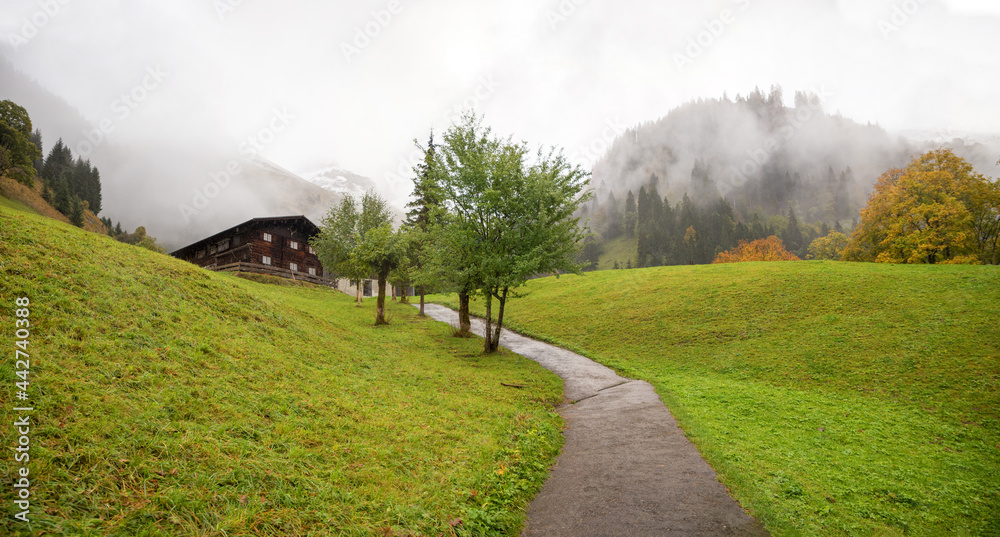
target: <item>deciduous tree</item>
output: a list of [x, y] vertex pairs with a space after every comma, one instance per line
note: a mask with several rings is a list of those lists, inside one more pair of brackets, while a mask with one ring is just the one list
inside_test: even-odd
[[786, 250], [782, 241], [776, 236], [771, 235], [765, 239], [759, 239], [751, 242], [741, 241], [738, 247], [732, 250], [718, 254], [712, 263], [726, 263], [756, 261], [796, 261], [801, 259]]
[[[461, 122], [448, 130], [436, 168], [448, 212], [440, 229], [439, 239], [443, 241], [442, 251], [453, 250], [462, 261], [463, 278], [482, 294], [486, 302], [485, 352], [495, 352], [498, 347], [506, 302], [529, 277], [543, 273], [580, 272], [582, 266], [574, 261], [575, 255], [586, 234], [574, 216], [581, 204], [591, 196], [584, 192], [586, 173], [579, 168], [571, 166], [560, 152], [539, 150], [533, 161], [529, 163], [527, 145], [498, 138], [473, 114], [466, 114]], [[495, 328], [492, 317], [493, 299], [499, 301]]]
[[998, 263], [997, 243], [1000, 232], [1000, 189], [995, 182], [975, 172], [969, 163], [945, 149], [938, 149], [915, 158], [903, 169], [890, 169], [880, 177], [844, 252], [844, 260], [902, 263]]
[[31, 141], [32, 131], [32, 126], [30, 118], [26, 110], [12, 101], [5, 100], [0, 102], [0, 148], [4, 149], [5, 158], [0, 163], [0, 172], [13, 172], [12, 176], [25, 185], [33, 186], [35, 173], [34, 166], [34, 160], [40, 156], [40, 149]]
[[375, 273], [378, 278], [378, 292], [376, 315], [376, 325], [386, 324], [384, 309], [385, 288], [389, 273], [396, 265], [405, 247], [405, 243], [397, 232], [393, 230], [391, 214], [385, 200], [371, 190], [362, 196], [360, 203], [352, 196], [348, 195], [337, 205], [331, 209], [321, 222], [320, 233], [310, 242], [322, 262], [339, 275], [358, 282], [357, 303], [361, 305], [361, 282]]
[[848, 242], [848, 237], [841, 232], [832, 231], [826, 235], [815, 239], [808, 247], [809, 254], [815, 259], [824, 260], [840, 260], [844, 250]]

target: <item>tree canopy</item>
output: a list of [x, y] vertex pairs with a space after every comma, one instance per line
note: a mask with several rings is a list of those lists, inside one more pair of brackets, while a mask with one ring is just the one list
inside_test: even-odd
[[809, 245], [808, 250], [810, 256], [815, 259], [824, 260], [840, 260], [844, 250], [848, 242], [848, 238], [845, 234], [835, 231], [830, 231], [827, 235], [816, 239]]
[[[485, 351], [490, 352], [497, 350], [506, 301], [532, 276], [548, 273], [570, 272], [579, 273], [582, 266], [575, 261], [576, 252], [586, 235], [574, 213], [591, 195], [584, 191], [587, 174], [578, 167], [571, 167], [560, 151], [539, 149], [532, 160], [525, 144], [499, 138], [474, 115], [466, 114], [460, 123], [452, 126], [445, 134], [433, 167], [436, 183], [441, 189], [444, 210], [433, 234], [435, 244], [430, 257], [437, 273], [447, 275], [459, 291], [478, 292], [486, 300], [487, 324]], [[492, 330], [492, 303], [495, 298], [499, 304], [495, 330]]]
[[357, 301], [361, 304], [361, 281], [377, 274], [379, 290], [376, 312], [376, 324], [387, 324], [384, 309], [385, 287], [389, 273], [399, 261], [404, 247], [400, 234], [393, 229], [392, 217], [385, 200], [370, 190], [362, 196], [360, 202], [350, 195], [345, 196], [338, 205], [334, 206], [321, 221], [320, 232], [311, 243], [322, 263], [338, 275], [357, 282]]
[[765, 239], [760, 239], [750, 242], [740, 241], [739, 246], [735, 249], [718, 254], [712, 263], [727, 263], [757, 261], [796, 261], [801, 259], [797, 256], [787, 251], [781, 239], [773, 235]]
[[33, 178], [35, 174], [34, 161], [41, 156], [40, 150], [32, 141], [32, 124], [26, 109], [9, 100], [2, 100], [0, 104], [0, 172], [15, 172], [11, 175], [21, 182], [29, 186], [33, 186]]
[[1000, 263], [998, 240], [1000, 233], [1000, 188], [997, 183], [974, 171], [970, 164], [947, 149], [937, 149], [915, 158], [903, 169], [890, 169], [879, 178], [865, 208], [861, 211], [861, 222], [853, 233], [844, 253], [844, 260], [896, 263]]

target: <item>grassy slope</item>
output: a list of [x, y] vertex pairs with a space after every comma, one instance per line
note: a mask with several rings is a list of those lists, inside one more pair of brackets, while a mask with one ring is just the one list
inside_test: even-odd
[[[69, 223], [69, 218], [59, 212], [42, 198], [42, 184], [39, 179], [35, 179], [34, 186], [30, 188], [4, 175], [0, 175], [0, 203], [8, 206], [12, 203], [18, 204], [19, 208], [24, 208], [34, 213], [43, 215], [65, 223]], [[83, 229], [101, 234], [107, 234], [107, 229], [97, 216], [89, 210], [83, 210], [84, 222]]]
[[[351, 535], [482, 534], [490, 526], [512, 535], [522, 521], [525, 502], [538, 489], [561, 441], [559, 417], [551, 409], [561, 397], [561, 381], [534, 363], [511, 354], [482, 358], [476, 341], [448, 338], [450, 327], [416, 317], [413, 307], [391, 304], [392, 326], [374, 329], [372, 300], [359, 310], [348, 296], [323, 288], [268, 285], [215, 273], [19, 210], [16, 203], [0, 203], [0, 323], [3, 349], [13, 355], [14, 299], [19, 296], [31, 297], [30, 383], [33, 427], [31, 432], [32, 514], [34, 531], [55, 534]], [[11, 488], [17, 470], [9, 451], [0, 464], [4, 513], [0, 534], [27, 530], [12, 520]], [[1, 420], [13, 423], [14, 361], [4, 360]], [[2, 427], [0, 444], [14, 446], [13, 428]], [[500, 383], [529, 385], [521, 391]]]
[[621, 237], [620, 238], [604, 243], [604, 247], [598, 263], [598, 270], [610, 270], [614, 268], [614, 264], [617, 260], [620, 268], [625, 268], [628, 261], [631, 260], [633, 267], [635, 263], [636, 251], [636, 238]]
[[578, 350], [632, 377], [651, 381], [683, 427], [737, 499], [777, 535], [997, 535], [1000, 530], [1000, 275], [998, 267], [940, 266], [900, 266], [822, 262], [752, 263], [604, 272], [529, 282], [527, 298], [510, 301], [506, 318], [512, 328]]

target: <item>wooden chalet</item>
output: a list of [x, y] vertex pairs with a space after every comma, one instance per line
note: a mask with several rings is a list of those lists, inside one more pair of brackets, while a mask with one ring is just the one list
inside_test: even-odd
[[319, 233], [319, 228], [303, 215], [281, 217], [255, 218], [174, 251], [171, 255], [210, 270], [259, 273], [272, 275], [324, 285], [333, 286], [337, 283], [329, 278], [316, 253], [309, 244], [309, 240]]

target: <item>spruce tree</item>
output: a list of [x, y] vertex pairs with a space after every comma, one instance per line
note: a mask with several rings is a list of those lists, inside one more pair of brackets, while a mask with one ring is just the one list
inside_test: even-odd
[[422, 239], [410, 241], [409, 249], [407, 253], [415, 272], [420, 298], [420, 315], [424, 316], [425, 298], [427, 290], [426, 280], [427, 276], [422, 273], [424, 267], [422, 261], [426, 247], [427, 234], [434, 223], [435, 215], [443, 200], [443, 193], [435, 175], [435, 170], [437, 158], [436, 146], [434, 141], [433, 130], [431, 130], [426, 148], [420, 148], [424, 154], [424, 160], [414, 167], [415, 177], [414, 181], [413, 200], [407, 204], [408, 211], [404, 227], [415, 231], [414, 235]]
[[72, 195], [69, 186], [69, 178], [70, 172], [64, 169], [54, 180], [53, 191], [55, 195], [54, 200], [54, 207], [61, 213], [68, 216], [72, 208]]
[[798, 255], [802, 252], [804, 237], [793, 209], [789, 209], [789, 215], [788, 224], [785, 231], [781, 237], [784, 242], [786, 247], [789, 251]]
[[629, 190], [626, 198], [624, 212], [623, 223], [624, 231], [627, 237], [634, 237], [637, 217], [637, 209], [636, 200], [631, 190]]
[[30, 140], [37, 147], [38, 151], [36, 158], [33, 159], [33, 165], [36, 170], [36, 175], [41, 175], [44, 162], [44, 158], [42, 136], [40, 130], [36, 129], [31, 136]]
[[70, 206], [70, 213], [68, 216], [72, 224], [78, 227], [83, 227], [84, 221], [84, 213], [83, 204], [80, 198], [74, 195], [72, 198]]

